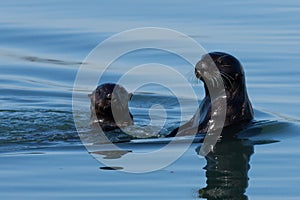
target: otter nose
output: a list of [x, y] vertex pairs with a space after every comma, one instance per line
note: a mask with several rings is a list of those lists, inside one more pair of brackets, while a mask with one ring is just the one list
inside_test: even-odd
[[206, 72], [206, 73], [210, 71], [210, 69], [208, 65], [204, 62], [201, 62], [201, 61], [197, 63], [195, 67], [195, 72], [199, 74], [203, 74], [202, 75]]
[[197, 78], [201, 79], [203, 71], [202, 70], [202, 65], [201, 61], [197, 63], [195, 67], [195, 74]]

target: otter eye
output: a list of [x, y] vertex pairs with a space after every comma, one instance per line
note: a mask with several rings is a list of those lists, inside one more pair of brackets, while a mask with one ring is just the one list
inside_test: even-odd
[[226, 64], [221, 64], [222, 67], [230, 67], [231, 65], [224, 63]]
[[108, 99], [111, 99], [112, 95], [110, 93], [106, 95], [107, 100]]

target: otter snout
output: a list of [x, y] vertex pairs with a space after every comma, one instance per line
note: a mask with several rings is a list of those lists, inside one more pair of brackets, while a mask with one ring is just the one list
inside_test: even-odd
[[213, 67], [209, 66], [206, 62], [200, 61], [196, 64], [195, 69], [195, 74], [198, 79], [203, 80], [204, 78], [204, 77], [208, 79], [210, 79], [213, 74], [214, 74], [213, 71]]

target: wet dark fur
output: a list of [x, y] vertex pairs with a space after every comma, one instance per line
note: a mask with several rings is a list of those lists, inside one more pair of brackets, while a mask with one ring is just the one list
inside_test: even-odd
[[92, 94], [89, 95], [91, 102], [90, 108], [91, 112], [91, 125], [95, 125], [99, 124], [103, 131], [108, 131], [128, 126], [133, 124], [133, 118], [129, 110], [128, 106], [128, 102], [131, 96], [122, 86], [112, 83], [107, 83], [100, 85], [94, 90]]
[[[226, 113], [226, 117], [223, 130], [221, 135], [232, 133], [234, 129], [235, 131], [241, 129], [253, 119], [253, 109], [247, 93], [245, 81], [245, 76], [243, 68], [239, 61], [234, 57], [226, 53], [220, 52], [213, 52], [203, 56], [201, 60], [195, 65], [195, 74], [197, 78], [204, 82], [205, 92], [205, 97], [197, 111], [200, 112], [200, 117], [197, 118], [197, 113], [196, 113], [192, 119], [182, 126], [177, 128], [171, 132], [168, 136], [175, 136], [180, 129], [179, 135], [189, 135], [197, 133], [207, 133], [209, 126], [209, 121], [212, 115], [211, 106], [212, 101], [218, 102], [218, 99], [223, 97], [218, 97], [212, 100], [209, 94], [208, 88], [214, 87], [215, 88], [221, 88], [221, 82], [223, 81], [225, 89], [227, 106]], [[218, 115], [219, 111], [224, 109], [222, 106], [217, 104], [218, 109], [214, 111], [214, 115]], [[212, 70], [214, 64], [218, 68], [219, 72]], [[200, 121], [196, 121], [197, 127], [195, 127], [195, 119]]]

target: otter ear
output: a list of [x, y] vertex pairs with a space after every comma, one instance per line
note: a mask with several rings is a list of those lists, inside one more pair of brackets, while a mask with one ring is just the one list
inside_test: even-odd
[[131, 99], [133, 95], [134, 94], [130, 93], [128, 95], [128, 99], [131, 100]]

